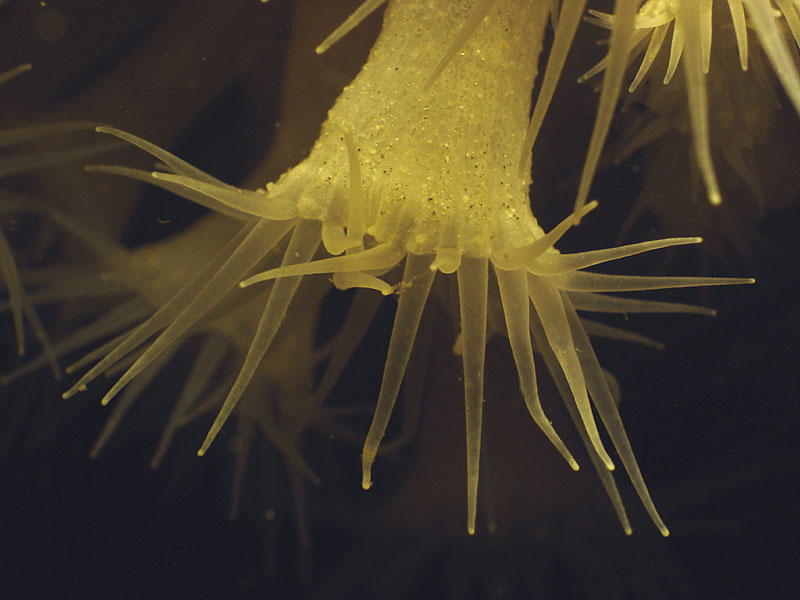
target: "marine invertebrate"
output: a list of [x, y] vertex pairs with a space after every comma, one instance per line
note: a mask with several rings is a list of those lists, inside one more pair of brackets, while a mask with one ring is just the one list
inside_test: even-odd
[[[73, 330], [47, 347], [47, 352], [0, 377], [2, 386], [79, 350], [89, 351], [65, 369], [68, 375], [78, 372], [86, 364], [119, 348], [132, 330], [172, 297], [201, 265], [221, 249], [240, 224], [227, 217], [211, 214], [181, 233], [162, 241], [128, 250], [50, 204], [22, 197], [15, 206], [0, 194], [0, 209], [36, 210], [90, 247], [96, 260], [88, 264], [51, 265], [43, 269], [22, 271], [32, 307], [58, 304], [63, 311], [72, 308]], [[249, 469], [274, 488], [289, 487], [301, 564], [310, 545], [304, 496], [305, 484], [321, 485], [320, 477], [304, 456], [301, 437], [314, 427], [325, 431], [326, 423], [334, 422], [339, 414], [322, 406], [379, 306], [376, 298], [359, 296], [340, 327], [323, 345], [315, 339], [323, 299], [331, 287], [329, 281], [307, 278], [286, 316], [286, 326], [282, 328], [255, 372], [234, 413], [236, 434], [230, 445], [234, 455], [230, 515], [238, 515], [256, 433], [281, 456], [290, 482], [284, 484], [281, 470]], [[254, 289], [223, 300], [213, 313], [206, 315], [141, 372], [117, 398], [89, 453], [94, 460], [100, 456], [137, 403], [153, 413], [168, 403], [167, 418], [149, 465], [158, 469], [182, 428], [218, 410], [250, 345], [249, 331], [271, 289]], [[107, 364], [106, 376], [126, 369], [144, 350], [131, 345], [126, 352], [118, 352], [116, 362]], [[153, 392], [167, 376], [180, 384], [175, 398], [154, 398]], [[182, 353], [191, 357], [188, 373], [178, 378], [174, 373]], [[88, 302], [90, 317], [76, 305]], [[40, 431], [53, 430], [52, 423], [43, 423]], [[272, 256], [265, 264], [278, 264], [278, 256]], [[69, 325], [69, 319], [61, 319], [61, 327]]]
[[[670, 84], [681, 61], [684, 66], [684, 86], [694, 143], [695, 157], [704, 180], [709, 201], [718, 205], [722, 199], [711, 155], [712, 131], [727, 128], [740, 128], [742, 123], [723, 111], [715, 110], [710, 113], [707, 80], [711, 62], [713, 32], [727, 26], [732, 28], [742, 72], [747, 70], [750, 58], [747, 26], [754, 28], [763, 50], [796, 110], [800, 113], [800, 73], [792, 56], [793, 49], [787, 39], [789, 35], [796, 44], [800, 44], [800, 22], [797, 3], [790, 0], [731, 0], [727, 2], [728, 11], [723, 11], [721, 1], [646, 0], [643, 4], [637, 1], [619, 2], [616, 15], [591, 10], [595, 23], [612, 30], [609, 55], [583, 76], [584, 80], [607, 68], [609, 72], [603, 83], [603, 92], [608, 108], [598, 113], [598, 121], [608, 124], [619, 93], [625, 68], [642, 51], [644, 56], [628, 90], [633, 93], [646, 77], [659, 55], [668, 31], [672, 27], [671, 44], [663, 84]], [[788, 29], [788, 35], [783, 32], [777, 19], [781, 15]], [[599, 147], [594, 155], [590, 152], [587, 164], [599, 157]], [[727, 61], [716, 68], [734, 68], [732, 61]], [[765, 111], [764, 104], [751, 106], [752, 111]], [[722, 22], [723, 12], [729, 12], [730, 24]], [[711, 93], [736, 93], [732, 90], [711, 90]], [[593, 169], [584, 172], [584, 186]], [[586, 194], [579, 194], [579, 205], [585, 200]], [[594, 137], [601, 141], [606, 135], [602, 134]], [[709, 123], [710, 117], [721, 123]]]
[[[532, 341], [552, 351], [568, 385], [565, 399], [627, 532], [631, 530], [609, 472], [615, 467], [601, 440], [592, 408], [598, 412], [642, 501], [664, 536], [668, 533], [647, 491], [606, 380], [576, 310], [623, 312], [707, 312], [687, 305], [616, 298], [601, 293], [749, 282], [753, 280], [676, 277], [657, 278], [605, 275], [585, 270], [592, 266], [660, 248], [700, 242], [700, 238], [675, 238], [562, 256], [553, 246], [565, 231], [596, 206], [592, 203], [580, 208], [547, 234], [537, 223], [529, 207], [529, 175], [519, 177], [517, 169], [549, 4], [508, 0], [461, 2], [452, 6], [429, 0], [388, 3], [383, 30], [360, 74], [336, 102], [309, 157], [264, 190], [248, 191], [226, 185], [140, 138], [109, 128], [98, 128], [145, 149], [165, 165], [166, 171], [147, 172], [111, 167], [101, 169], [145, 180], [244, 221], [241, 230], [149, 319], [131, 332], [64, 394], [71, 397], [123, 356], [155, 334], [155, 338], [103, 398], [106, 403], [154, 363], [240, 283], [243, 287], [276, 279], [241, 368], [199, 453], [203, 455], [248, 387], [291, 304], [301, 277], [329, 273], [338, 288], [367, 288], [387, 295], [396, 291], [399, 301], [379, 398], [362, 457], [362, 487], [372, 486], [371, 469], [395, 403], [427, 295], [437, 272], [456, 275], [459, 297], [466, 419], [467, 473], [467, 530], [475, 531], [481, 439], [484, 357], [490, 272], [498, 283], [503, 312], [525, 402], [533, 419], [573, 469], [579, 467], [544, 413], [538, 396]], [[253, 270], [291, 233], [281, 265], [253, 275]], [[312, 260], [321, 242], [331, 257]], [[432, 35], [442, 31], [459, 31], [454, 37]], [[404, 262], [401, 278], [392, 271]]]

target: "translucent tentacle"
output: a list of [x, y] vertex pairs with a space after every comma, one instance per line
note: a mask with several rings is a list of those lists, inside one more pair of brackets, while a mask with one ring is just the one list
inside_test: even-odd
[[465, 400], [467, 453], [467, 525], [469, 534], [474, 535], [476, 521], [482, 423], [483, 385], [486, 336], [486, 324], [488, 281], [488, 259], [464, 257], [457, 275], [463, 344], [463, 360]]
[[529, 412], [536, 423], [573, 470], [577, 471], [579, 467], [576, 461], [554, 429], [544, 412], [539, 397], [529, 325], [530, 302], [528, 294], [527, 271], [523, 268], [511, 271], [496, 270], [495, 272], [499, 286], [509, 341], [514, 358], [524, 399]]
[[570, 305], [569, 301], [565, 299], [564, 305], [575, 345], [586, 380], [587, 387], [597, 410], [642, 503], [663, 536], [669, 536], [669, 531], [657, 511], [642, 476], [614, 400], [588, 338], [577, 315]]
[[697, 277], [673, 277], [614, 275], [576, 271], [554, 277], [556, 285], [561, 289], [574, 292], [622, 292], [708, 286], [727, 285], [752, 284], [756, 280], [749, 278], [719, 278]]
[[526, 135], [524, 141], [519, 163], [519, 174], [521, 178], [527, 177], [528, 163], [532, 149], [555, 91], [558, 82], [562, 73], [565, 62], [586, 4], [586, 0], [572, 0], [565, 3], [557, 16], [554, 4], [553, 19], [555, 30], [555, 35], [550, 51], [541, 86]]
[[331, 273], [340, 273], [388, 269], [400, 262], [405, 254], [405, 250], [399, 244], [391, 243], [385, 243], [359, 253], [333, 257], [296, 265], [289, 265], [272, 269], [248, 278], [240, 283], [240, 287], [247, 287], [256, 283], [273, 279], [298, 275], [309, 275]]
[[[703, 29], [702, 16], [707, 11], [710, 18], [710, 6], [706, 7], [700, 2], [680, 2], [678, 20], [675, 25], [677, 35], [678, 25], [681, 25], [686, 45], [686, 56], [683, 62], [686, 75], [690, 119], [693, 132], [692, 136], [696, 157], [706, 188], [708, 198], [712, 205], [719, 205], [722, 200], [718, 182], [711, 155], [710, 135], [708, 119], [708, 103], [705, 72], [707, 69], [704, 65], [706, 58], [705, 53], [710, 52], [710, 22], [706, 24], [709, 31]], [[707, 36], [708, 49], [700, 42], [703, 35]]]
[[244, 274], [250, 271], [263, 257], [266, 253], [280, 241], [290, 227], [284, 222], [273, 222], [262, 220], [257, 223], [252, 231], [225, 263], [208, 281], [192, 300], [157, 338], [153, 342], [144, 353], [120, 378], [103, 398], [102, 403], [106, 404], [143, 369], [169, 347], [195, 323], [212, 308], [231, 290]]
[[385, 434], [403, 379], [422, 315], [435, 274], [429, 267], [431, 260], [431, 256], [417, 256], [412, 254], [407, 257], [396, 314], [393, 326], [378, 399], [371, 424], [364, 443], [362, 454], [362, 487], [366, 490], [372, 486], [371, 470], [381, 441]]
[[744, 10], [742, 0], [728, 0], [728, 5], [732, 20], [739, 54], [740, 64], [742, 71], [747, 71], [748, 67], [748, 44], [747, 31]]
[[664, 344], [641, 334], [602, 323], [591, 321], [585, 318], [580, 318], [585, 330], [588, 335], [617, 341], [638, 344], [658, 350], [663, 350]]
[[612, 472], [607, 469], [592, 445], [584, 426], [568, 384], [557, 359], [547, 341], [546, 335], [540, 319], [536, 312], [532, 310], [530, 321], [531, 332], [536, 343], [536, 350], [542, 356], [549, 371], [562, 397], [563, 401], [588, 453], [594, 468], [609, 498], [626, 535], [632, 535], [632, 529], [622, 500]]
[[580, 362], [575, 349], [560, 292], [549, 278], [542, 278], [529, 274], [528, 288], [530, 297], [543, 325], [547, 340], [557, 358], [566, 378], [585, 427], [593, 446], [608, 470], [614, 470], [614, 464], [603, 446], [593, 415]]
[[800, 74], [784, 37], [778, 28], [773, 8], [768, 0], [744, 0], [750, 22], [755, 30], [763, 48], [794, 106], [798, 113], [800, 113]]
[[153, 172], [125, 167], [102, 165], [90, 165], [84, 168], [88, 172], [107, 173], [121, 176], [136, 180], [159, 187], [219, 213], [237, 219], [249, 219], [250, 215], [242, 212], [204, 194], [177, 183], [154, 177]]
[[[108, 312], [95, 321], [79, 329], [63, 341], [53, 345], [53, 354], [58, 358], [73, 350], [84, 347], [102, 338], [114, 333], [143, 319], [150, 310], [139, 298], [133, 298]], [[36, 370], [46, 364], [49, 360], [47, 356], [43, 354], [16, 369], [0, 377], [0, 385], [4, 385]]]
[[[96, 122], [70, 121], [58, 123], [28, 126], [4, 130], [0, 132], [0, 148], [20, 143], [77, 131], [87, 131], [96, 128], [99, 124]], [[0, 74], [0, 83], [2, 83], [2, 77]]]
[[21, 74], [31, 69], [32, 65], [29, 63], [24, 63], [26, 64], [21, 64], [4, 72], [0, 73], [0, 85]]
[[671, 238], [637, 243], [611, 248], [571, 254], [553, 254], [545, 255], [529, 265], [529, 270], [538, 275], [548, 276], [557, 275], [571, 271], [575, 271], [600, 264], [664, 248], [681, 245], [696, 244], [702, 242], [702, 238], [695, 237], [687, 238]]
[[626, 313], [684, 313], [711, 316], [717, 315], [715, 310], [700, 306], [678, 303], [627, 298], [590, 293], [574, 292], [569, 294], [570, 301], [575, 309], [594, 312]]
[[629, 87], [628, 90], [631, 94], [636, 90], [647, 74], [662, 46], [664, 40], [666, 36], [669, 24], [665, 23], [656, 27], [651, 35], [645, 54], [636, 74]]
[[321, 54], [328, 50], [334, 44], [357, 26], [368, 16], [375, 10], [383, 4], [386, 0], [365, 0], [348, 18], [319, 44], [316, 48], [316, 53]]
[[192, 406], [206, 389], [209, 383], [216, 374], [218, 369], [229, 350], [227, 346], [219, 336], [209, 335], [204, 339], [197, 356], [193, 363], [185, 384], [169, 416], [149, 466], [154, 469], [158, 468], [177, 431], [186, 421], [186, 416]]
[[[156, 171], [151, 174], [154, 179], [163, 181], [183, 189], [200, 193], [228, 207], [245, 214], [261, 218], [273, 220], [288, 220], [296, 218], [298, 214], [294, 195], [271, 195], [264, 188], [254, 191], [233, 187], [226, 184], [214, 184], [181, 175], [175, 175]], [[179, 191], [182, 196], [185, 192]]]
[[[300, 282], [301, 277], [286, 277], [277, 281], [270, 294], [266, 306], [256, 329], [254, 337], [238, 375], [204, 441], [197, 455], [202, 457], [235, 407], [239, 399], [246, 389], [274, 338], [283, 319]], [[286, 266], [305, 263], [312, 258], [321, 241], [319, 222], [302, 220], [295, 228], [282, 262], [282, 266]]]
[[[146, 321], [136, 328], [116, 345], [69, 389], [62, 395], [66, 400], [82, 389], [90, 382], [112, 365], [164, 327], [181, 312], [201, 290], [218, 269], [222, 267], [236, 248], [251, 234], [257, 223], [253, 222], [244, 227], [230, 242], [217, 253], [213, 260], [161, 307]], [[104, 356], [100, 352], [105, 348], [89, 353], [94, 357]], [[70, 366], [70, 371], [80, 367], [76, 364]], [[79, 363], [82, 365], [86, 362], [82, 359]]]
[[608, 61], [604, 76], [603, 85], [594, 126], [582, 172], [575, 204], [576, 208], [580, 208], [586, 203], [591, 185], [610, 126], [627, 64], [629, 45], [633, 33], [634, 21], [639, 5], [639, 0], [615, 0], [615, 24], [611, 34]]
[[135, 401], [158, 374], [162, 368], [172, 357], [180, 347], [178, 344], [172, 346], [150, 363], [142, 371], [136, 379], [121, 395], [118, 401], [113, 408], [110, 416], [90, 452], [91, 458], [96, 459], [120, 424], [122, 420]]

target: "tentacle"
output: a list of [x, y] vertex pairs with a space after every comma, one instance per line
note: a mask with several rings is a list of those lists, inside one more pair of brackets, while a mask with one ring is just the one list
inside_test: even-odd
[[146, 350], [112, 387], [102, 400], [102, 404], [107, 404], [120, 390], [137, 376], [147, 365], [178, 340], [186, 331], [212, 308], [231, 290], [244, 274], [250, 271], [263, 257], [285, 234], [289, 227], [267, 221], [259, 221], [253, 230], [219, 270], [208, 281], [158, 337], [150, 345]]
[[580, 208], [586, 203], [591, 185], [609, 129], [619, 95], [627, 63], [629, 44], [633, 34], [634, 22], [640, 0], [615, 0], [615, 26], [611, 33], [609, 53], [597, 114], [579, 185], [575, 207]]
[[264, 281], [298, 275], [308, 275], [332, 273], [341, 273], [378, 270], [391, 268], [402, 260], [406, 252], [398, 243], [386, 242], [360, 253], [333, 257], [296, 265], [275, 268], [248, 278], [240, 283], [240, 287], [246, 287]]
[[725, 278], [691, 277], [638, 276], [620, 275], [614, 275], [577, 271], [553, 277], [556, 284], [562, 290], [574, 292], [623, 292], [709, 286], [751, 284], [756, 281], [751, 278]]
[[[197, 454], [202, 457], [235, 407], [239, 399], [249, 384], [276, 334], [300, 282], [301, 277], [286, 277], [277, 281], [270, 294], [253, 339], [238, 375], [204, 441]], [[282, 262], [282, 266], [306, 263], [312, 258], [321, 241], [320, 226], [317, 221], [299, 221], [293, 233]]]
[[[52, 346], [53, 354], [57, 357], [62, 357], [69, 352], [79, 348], [82, 348], [135, 323], [145, 318], [150, 310], [139, 298], [133, 298], [106, 313], [93, 322], [77, 330], [64, 340]], [[5, 385], [44, 366], [50, 358], [43, 354], [16, 369], [0, 377], [0, 385]]]
[[631, 313], [684, 313], [711, 316], [716, 315], [716, 310], [700, 306], [679, 303], [645, 300], [604, 295], [586, 292], [572, 292], [568, 294], [573, 307], [577, 310], [582, 311], [620, 313], [624, 314]]
[[674, 246], [702, 243], [702, 238], [695, 237], [687, 238], [670, 238], [638, 243], [611, 248], [571, 254], [550, 254], [542, 256], [528, 266], [529, 271], [537, 275], [546, 276], [551, 276], [579, 270], [589, 267], [656, 250]]
[[645, 54], [634, 78], [629, 86], [628, 91], [633, 94], [649, 71], [662, 46], [670, 24], [666, 23], [656, 27], [652, 33], [646, 49]]
[[569, 325], [581, 367], [585, 375], [587, 387], [597, 410], [642, 503], [663, 536], [669, 536], [669, 531], [657, 511], [642, 476], [616, 406], [599, 363], [578, 317], [568, 300], [564, 297], [564, 304]]
[[696, 157], [706, 188], [708, 198], [712, 205], [719, 205], [722, 200], [718, 182], [711, 155], [711, 147], [708, 117], [708, 101], [705, 74], [708, 70], [707, 66], [710, 55], [711, 33], [711, 23], [704, 20], [703, 14], [710, 18], [711, 7], [699, 2], [681, 2], [679, 6], [678, 19], [675, 24], [675, 36], [680, 29], [684, 35], [686, 47], [686, 56], [683, 62], [686, 76], [690, 120], [692, 125], [694, 149]]
[[206, 390], [209, 384], [217, 374], [219, 368], [230, 349], [220, 335], [209, 334], [203, 341], [199, 351], [193, 363], [180, 394], [169, 416], [149, 466], [154, 469], [158, 468], [175, 434], [180, 427], [187, 422], [187, 416], [191, 408]]
[[462, 333], [463, 337], [463, 353], [462, 357], [464, 377], [467, 451], [467, 526], [469, 535], [475, 534], [482, 425], [482, 415], [486, 329], [488, 281], [488, 259], [465, 257], [457, 275]]
[[570, 416], [579, 434], [588, 453], [594, 468], [609, 498], [626, 535], [632, 535], [632, 529], [628, 517], [612, 472], [607, 469], [595, 450], [587, 433], [568, 383], [557, 359], [547, 340], [546, 334], [538, 314], [533, 310], [530, 315], [530, 329], [536, 345], [536, 350], [543, 358], [550, 374], [557, 387]]
[[[94, 358], [104, 357], [62, 395], [67, 399], [83, 389], [94, 379], [108, 368], [166, 326], [180, 313], [203, 288], [209, 280], [225, 263], [231, 255], [253, 231], [257, 223], [253, 222], [244, 227], [230, 242], [217, 253], [213, 260], [161, 307], [146, 321], [132, 331], [111, 348], [109, 344], [89, 354]], [[70, 372], [86, 364], [85, 358], [67, 368]]]
[[581, 321], [587, 334], [593, 337], [598, 337], [618, 341], [637, 344], [652, 348], [659, 351], [664, 349], [664, 344], [641, 334], [606, 324], [592, 321], [582, 317]]
[[559, 80], [570, 48], [585, 8], [586, 0], [572, 0], [565, 3], [558, 15], [553, 8], [553, 19], [555, 30], [555, 36], [550, 51], [541, 86], [526, 135], [524, 141], [519, 163], [519, 176], [525, 179], [528, 175], [530, 155]]
[[4, 72], [0, 73], [0, 85], [21, 74], [30, 70], [33, 66], [29, 63], [24, 63], [26, 64], [21, 64]]
[[417, 256], [412, 254], [407, 257], [396, 314], [393, 326], [378, 399], [371, 424], [364, 443], [362, 454], [362, 487], [366, 490], [372, 486], [371, 471], [380, 443], [384, 436], [401, 386], [422, 315], [435, 274], [429, 267], [431, 260], [431, 256]]
[[798, 113], [800, 113], [800, 74], [784, 37], [778, 28], [773, 8], [768, 0], [744, 0], [750, 22], [757, 34], [763, 48], [794, 106]]
[[365, 0], [349, 17], [316, 47], [316, 53], [321, 54], [328, 50], [334, 44], [357, 26], [368, 16], [387, 0]]
[[528, 282], [525, 267], [512, 271], [494, 270], [500, 291], [508, 336], [517, 369], [521, 390], [529, 412], [536, 423], [573, 470], [577, 471], [579, 467], [576, 461], [554, 429], [544, 412], [539, 398], [529, 324], [530, 302], [528, 292]]
[[[88, 131], [94, 129], [100, 125], [96, 122], [80, 121], [69, 121], [65, 122], [28, 126], [4, 130], [0, 132], [0, 148], [6, 147], [12, 145], [35, 140], [78, 131]], [[0, 83], [2, 83], [2, 75], [0, 75]]]
[[279, 221], [294, 219], [298, 214], [296, 203], [296, 198], [292, 195], [273, 195], [260, 188], [255, 191], [245, 190], [224, 184], [220, 185], [206, 182], [181, 175], [175, 175], [156, 171], [151, 174], [153, 178], [184, 189], [202, 194], [228, 207], [245, 214], [260, 218]]
[[140, 397], [143, 391], [147, 388], [163, 367], [174, 355], [181, 346], [175, 343], [146, 366], [132, 383], [120, 396], [119, 400], [113, 408], [110, 416], [90, 452], [91, 458], [96, 459], [120, 424], [122, 420], [135, 401]]
[[185, 177], [204, 182], [209, 184], [236, 189], [215, 178], [165, 150], [150, 142], [127, 132], [108, 126], [99, 126], [94, 129], [100, 133], [108, 134], [121, 139], [141, 149], [162, 162], [175, 173]]
[[106, 173], [118, 175], [153, 185], [182, 197], [221, 214], [241, 220], [248, 220], [252, 216], [206, 195], [189, 188], [184, 185], [154, 177], [153, 172], [125, 167], [102, 165], [89, 165], [84, 168], [88, 172]]
[[744, 8], [741, 0], [727, 0], [731, 16], [739, 54], [740, 64], [742, 71], [747, 71], [748, 67], [748, 39]]
[[592, 412], [583, 374], [570, 331], [561, 294], [551, 279], [528, 275], [528, 292], [543, 325], [547, 340], [558, 360], [564, 373], [575, 401], [584, 426], [595, 450], [609, 471], [614, 470], [614, 464], [603, 446]]

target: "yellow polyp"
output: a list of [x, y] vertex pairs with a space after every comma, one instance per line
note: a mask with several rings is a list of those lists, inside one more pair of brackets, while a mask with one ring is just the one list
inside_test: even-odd
[[[661, 49], [668, 30], [672, 33], [663, 85], [670, 85], [680, 64], [684, 64], [684, 86], [694, 146], [694, 157], [705, 185], [708, 201], [713, 205], [720, 205], [723, 199], [712, 159], [712, 130], [721, 128], [713, 120], [724, 121], [726, 113], [722, 108], [715, 114], [709, 114], [708, 76], [711, 70], [712, 36], [715, 29], [727, 28], [732, 29], [738, 51], [740, 68], [747, 71], [749, 57], [747, 25], [755, 31], [763, 49], [796, 109], [800, 114], [800, 73], [787, 40], [792, 39], [800, 45], [800, 24], [795, 3], [790, 0], [771, 0], [727, 0], [727, 11], [720, 8], [715, 9], [712, 0], [646, 0], [635, 16], [633, 35], [627, 43], [619, 44], [614, 39], [622, 23], [622, 2], [617, 2], [617, 14], [609, 14], [591, 11], [595, 23], [612, 30], [610, 54], [583, 77], [591, 76], [620, 62], [611, 60], [623, 53], [626, 61], [633, 60], [649, 36], [643, 59], [629, 87], [630, 92], [635, 91], [644, 80]], [[601, 107], [598, 111], [598, 123], [608, 121], [608, 111], [604, 112], [601, 97]], [[725, 123], [724, 128], [739, 127], [739, 123]], [[728, 93], [733, 96], [740, 94], [739, 90], [730, 89]], [[765, 112], [767, 107], [753, 107], [755, 111]], [[781, 30], [784, 26], [789, 30], [786, 36]], [[726, 141], [717, 141], [718, 145], [726, 146]], [[604, 94], [609, 84], [604, 80]], [[589, 185], [582, 181], [582, 189]], [[579, 193], [578, 203], [584, 195]], [[720, 22], [723, 17], [731, 20]]]
[[[530, 156], [520, 154], [534, 139], [583, 10], [564, 3], [557, 20], [551, 3], [526, 0], [393, 0], [386, 6], [384, 28], [361, 72], [336, 101], [309, 156], [265, 188], [248, 192], [220, 182], [146, 141], [108, 127], [99, 130], [127, 140], [160, 160], [169, 172], [146, 173], [121, 167], [104, 169], [155, 184], [238, 219], [236, 235], [195, 273], [190, 284], [168, 299], [154, 315], [111, 349], [67, 394], [71, 395], [140, 346], [147, 347], [104, 397], [104, 403], [120, 392], [119, 407], [132, 387], [202, 320], [214, 317], [222, 300], [235, 305], [243, 287], [271, 281], [249, 292], [265, 296], [256, 328], [244, 326], [249, 344], [243, 351], [239, 370], [197, 455], [204, 455], [234, 410], [269, 421], [261, 424], [297, 471], [313, 482], [317, 477], [276, 427], [277, 416], [250, 403], [264, 390], [247, 387], [268, 369], [281, 370], [282, 362], [262, 363], [289, 311], [304, 277], [342, 289], [358, 288], [396, 295], [398, 304], [377, 401], [362, 453], [362, 488], [373, 486], [372, 470], [405, 376], [420, 322], [435, 276], [455, 274], [458, 294], [458, 333], [453, 349], [462, 359], [465, 409], [452, 417], [464, 423], [467, 533], [476, 533], [484, 402], [484, 368], [487, 337], [504, 327], [492, 318], [502, 312], [523, 400], [539, 431], [573, 471], [579, 464], [546, 415], [539, 398], [536, 361], [542, 356], [626, 534], [632, 531], [611, 473], [618, 464], [628, 475], [646, 510], [663, 535], [669, 534], [646, 487], [618, 412], [619, 395], [595, 356], [588, 334], [655, 346], [647, 337], [583, 320], [575, 311], [711, 313], [692, 306], [602, 295], [611, 292], [746, 283], [752, 280], [608, 275], [584, 269], [654, 250], [699, 242], [699, 238], [679, 237], [571, 254], [560, 254], [554, 244], [598, 204], [586, 201], [629, 60], [629, 47], [646, 42], [640, 27], [663, 27], [675, 16], [655, 9], [674, 8], [674, 3], [647, 2], [638, 15], [639, 0], [617, 0], [618, 14], [605, 21], [614, 28], [599, 112], [579, 186], [576, 210], [547, 233], [540, 227], [530, 209]], [[545, 26], [552, 11], [559, 45], [531, 121], [531, 98]], [[698, 80], [710, 51], [702, 35], [685, 45], [682, 28], [673, 35], [673, 70], [686, 45], [687, 79]], [[383, 2], [369, 0], [317, 50], [322, 51]], [[400, 266], [404, 269], [402, 281], [395, 284]], [[701, 109], [692, 120], [705, 118]]]

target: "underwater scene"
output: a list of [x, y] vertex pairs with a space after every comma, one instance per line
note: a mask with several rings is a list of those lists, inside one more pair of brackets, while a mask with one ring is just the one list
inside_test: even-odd
[[800, 0], [87, 0], [0, 1], [0, 573], [7, 598], [456, 599], [709, 599], [794, 598], [800, 591], [793, 571], [800, 560], [800, 504], [794, 491], [800, 471], [800, 235]]

